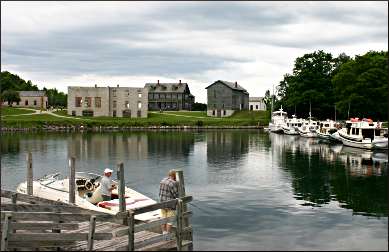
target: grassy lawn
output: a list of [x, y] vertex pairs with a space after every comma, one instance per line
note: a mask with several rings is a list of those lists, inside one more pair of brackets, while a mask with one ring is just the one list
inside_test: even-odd
[[34, 113], [34, 110], [22, 108], [17, 108], [5, 106], [4, 106], [2, 107], [1, 108], [1, 114], [2, 116], [15, 115], [23, 114]]
[[[9, 127], [35, 127], [40, 128], [46, 125], [68, 126], [71, 125], [82, 125], [90, 127], [97, 126], [117, 126], [121, 127], [140, 126], [254, 126], [259, 124], [264, 125], [268, 125], [268, 120], [265, 112], [239, 112], [229, 118], [221, 118], [207, 117], [205, 112], [184, 112], [180, 111], [176, 112], [165, 112], [161, 113], [155, 113], [149, 112], [148, 118], [95, 117], [79, 117], [63, 118], [45, 114], [30, 115], [15, 117], [7, 117], [3, 118], [3, 125]], [[54, 113], [67, 116], [66, 111], [59, 111]], [[175, 116], [171, 114], [181, 115], [183, 116]], [[205, 117], [203, 118], [196, 118], [198, 117]]]
[[65, 116], [70, 116], [67, 114], [67, 110], [60, 110], [56, 111], [53, 111], [53, 113], [58, 115]]

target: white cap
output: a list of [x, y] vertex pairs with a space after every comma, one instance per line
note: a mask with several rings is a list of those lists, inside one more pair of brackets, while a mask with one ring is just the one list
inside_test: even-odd
[[111, 173], [114, 171], [110, 169], [108, 169], [110, 168], [105, 168], [104, 173]]

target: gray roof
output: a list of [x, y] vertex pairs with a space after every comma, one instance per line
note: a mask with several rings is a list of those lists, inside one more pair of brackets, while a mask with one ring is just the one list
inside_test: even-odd
[[44, 91], [19, 91], [19, 96], [22, 97], [35, 97], [46, 96], [46, 92]]
[[256, 101], [263, 101], [264, 97], [249, 97], [249, 101], [255, 102]]
[[206, 89], [213, 85], [217, 83], [221, 83], [234, 90], [243, 91], [243, 92], [248, 94], [247, 90], [243, 88], [243, 87], [238, 84], [234, 82], [230, 82], [221, 80], [218, 80], [216, 81], [212, 84], [205, 88]]
[[188, 83], [146, 83], [144, 88], [148, 88], [149, 92], [159, 92], [178, 93], [184, 93], [186, 90], [187, 87], [189, 91]]

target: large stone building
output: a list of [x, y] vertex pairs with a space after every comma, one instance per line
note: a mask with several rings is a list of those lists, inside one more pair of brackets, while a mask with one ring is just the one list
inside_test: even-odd
[[219, 80], [206, 87], [207, 91], [207, 116], [226, 117], [231, 116], [235, 111], [242, 110], [249, 110], [249, 93], [242, 87], [236, 82], [236, 83]]
[[[19, 91], [20, 101], [18, 102], [14, 102], [13, 101], [12, 106], [17, 107], [29, 107], [39, 109], [46, 109], [48, 106], [48, 98], [45, 91]], [[3, 105], [11, 105], [7, 102], [3, 102]]]
[[249, 109], [253, 111], [265, 111], [266, 109], [266, 105], [263, 97], [249, 97]]
[[146, 88], [128, 87], [108, 87], [98, 87], [95, 84], [95, 87], [68, 86], [68, 114], [75, 116], [101, 116], [124, 117], [147, 117], [148, 111], [148, 92]]
[[189, 87], [187, 83], [182, 83], [180, 79], [178, 83], [160, 83], [158, 79], [157, 83], [146, 83], [145, 87], [148, 91], [148, 106], [149, 110], [191, 110], [194, 102], [195, 98], [190, 92]]

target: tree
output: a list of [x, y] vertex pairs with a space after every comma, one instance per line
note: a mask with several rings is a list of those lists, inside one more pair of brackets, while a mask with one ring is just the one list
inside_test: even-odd
[[192, 106], [192, 111], [206, 111], [207, 109], [207, 104], [199, 103], [195, 102]]
[[337, 101], [336, 104], [338, 110], [341, 116], [346, 117], [350, 105], [350, 117], [372, 117], [372, 119], [387, 120], [388, 112], [388, 101], [387, 97], [388, 91], [388, 52], [380, 51], [382, 52], [371, 51], [361, 56], [357, 55], [354, 59], [349, 60], [340, 66], [339, 69], [332, 79], [332, 83], [334, 87]]
[[20, 100], [21, 100], [18, 92], [13, 90], [6, 90], [2, 92], [1, 99], [3, 101], [7, 101], [10, 107], [11, 105], [12, 107], [12, 103], [15, 102], [20, 102]]

